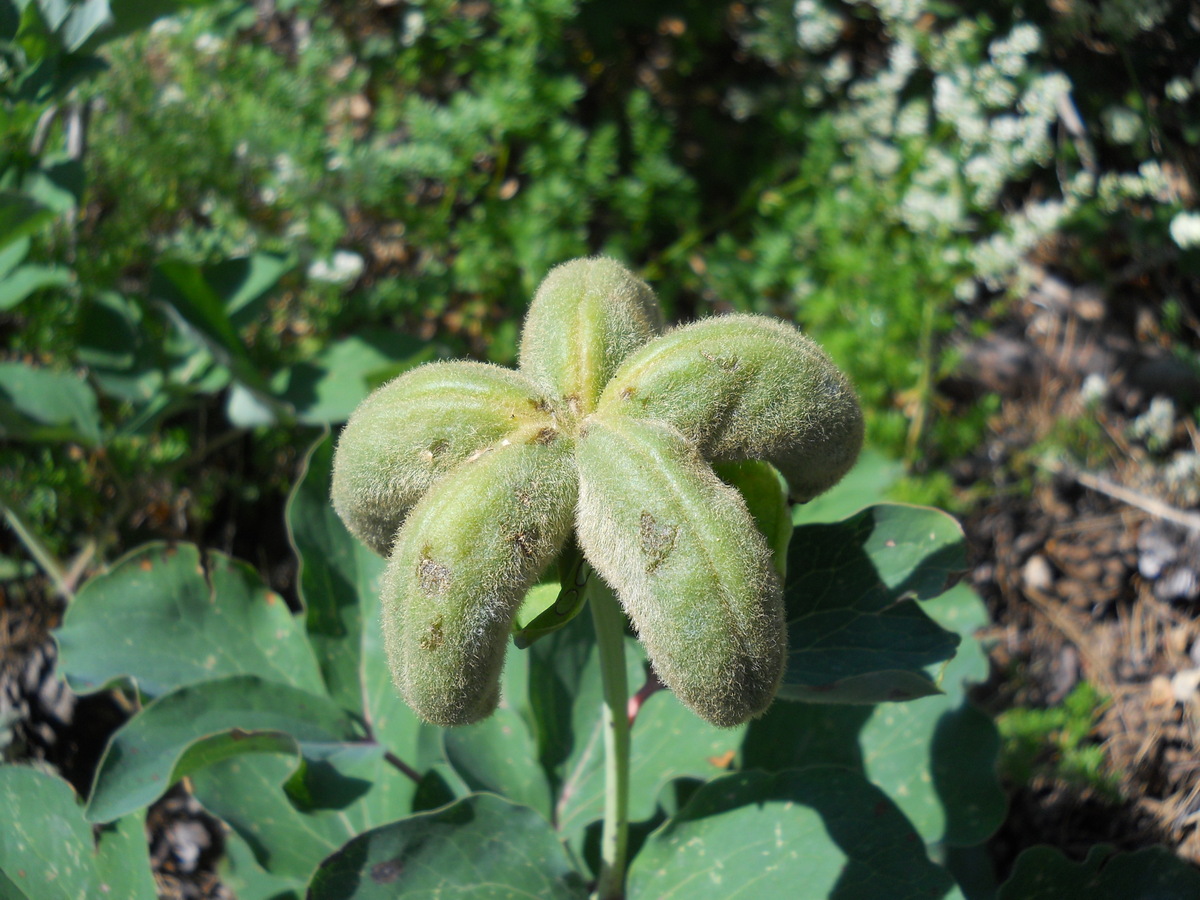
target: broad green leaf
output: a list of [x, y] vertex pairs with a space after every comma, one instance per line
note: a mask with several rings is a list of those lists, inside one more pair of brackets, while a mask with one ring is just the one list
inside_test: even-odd
[[434, 356], [433, 346], [416, 338], [382, 329], [366, 329], [359, 334], [332, 343], [313, 359], [293, 365], [279, 373], [271, 382], [272, 390], [295, 409], [299, 422], [320, 425], [345, 421], [364, 398], [383, 381]]
[[150, 281], [150, 295], [161, 302], [181, 328], [197, 337], [209, 350], [218, 362], [229, 369], [236, 380], [268, 406], [273, 408], [266, 383], [251, 360], [229, 314], [227, 300], [209, 280], [209, 273], [201, 266], [181, 261], [165, 261], [156, 267]]
[[951, 888], [951, 877], [928, 860], [923, 843], [888, 798], [856, 772], [836, 766], [818, 766], [771, 775], [760, 772], [736, 773], [701, 786], [682, 810], [651, 835], [629, 868], [628, 900], [736, 900], [742, 898], [788, 897], [797, 900], [879, 900], [940, 900]]
[[488, 794], [475, 794], [442, 809], [409, 817], [360, 835], [323, 863], [310, 884], [309, 900], [389, 900], [400, 897], [523, 898], [546, 900], [581, 900], [588, 895], [580, 874], [573, 868], [551, 827], [533, 811]]
[[1200, 896], [1200, 872], [1163, 847], [1148, 847], [1131, 853], [1120, 853], [1107, 844], [1091, 847], [1085, 860], [1081, 862], [1070, 860], [1056, 848], [1039, 846], [1026, 850], [1017, 859], [1010, 879], [1000, 889], [997, 900], [1058, 900], [1069, 897], [1085, 897], [1089, 900], [1187, 900]]
[[243, 756], [222, 762], [196, 773], [192, 779], [196, 796], [206, 809], [226, 822], [251, 847], [256, 863], [272, 877], [307, 882], [320, 861], [364, 830], [392, 821], [410, 809], [416, 784], [394, 766], [382, 746], [367, 741], [350, 744], [302, 745], [303, 759], [274, 755]]
[[356, 729], [351, 720], [325, 697], [253, 676], [237, 675], [178, 688], [152, 702], [114, 734], [101, 760], [86, 811], [89, 821], [106, 822], [152, 803], [179, 779], [230, 757], [251, 753], [298, 753], [301, 743], [327, 743], [357, 738]]
[[967, 699], [967, 687], [987, 678], [987, 659], [971, 632], [987, 620], [980, 600], [966, 587], [958, 587], [924, 604], [938, 622], [961, 633], [965, 639], [956, 658], [933, 674], [946, 691], [941, 695], [904, 703], [889, 703], [876, 706], [780, 702], [749, 728], [743, 750], [743, 764], [775, 771], [814, 764], [837, 764], [855, 767], [892, 798], [927, 842], [961, 846], [976, 844], [986, 839], [1003, 819], [1005, 800], [995, 772], [998, 737], [993, 722]]
[[40, 441], [54, 440], [73, 441], [95, 446], [101, 442], [100, 417], [95, 394], [86, 382], [70, 372], [58, 372], [14, 362], [0, 362], [0, 439]]
[[0, 808], [10, 812], [0, 833], [0, 897], [36, 900], [88, 900], [105, 895], [133, 900], [154, 900], [157, 894], [151, 873], [143, 816], [139, 813], [122, 818], [93, 837], [92, 827], [85, 819], [73, 789], [61, 778], [19, 765], [0, 766]]
[[[26, 237], [4, 244], [0, 243], [0, 281], [7, 277], [26, 258], [30, 245], [30, 240]], [[0, 0], [1, 7], [8, 0]]]
[[135, 680], [143, 693], [155, 697], [179, 686], [235, 674], [251, 674], [321, 695], [326, 691], [305, 632], [282, 598], [265, 587], [252, 567], [212, 550], [204, 567], [196, 545], [149, 544], [124, 557], [108, 572], [94, 577], [81, 588], [56, 634], [64, 671], [75, 690], [87, 693], [126, 676]]
[[54, 217], [54, 212], [26, 193], [8, 190], [0, 190], [0, 248], [33, 234]]
[[983, 842], [998, 827], [1005, 813], [1005, 797], [995, 771], [1000, 738], [992, 720], [968, 700], [967, 688], [988, 678], [987, 658], [972, 632], [986, 623], [986, 613], [978, 596], [962, 585], [923, 605], [940, 624], [957, 631], [965, 638], [956, 657], [944, 667], [939, 678], [944, 694], [909, 703], [879, 705], [864, 725], [860, 739], [867, 777], [889, 794], [926, 840], [964, 847]]
[[149, 856], [145, 810], [137, 810], [99, 829], [97, 852], [95, 862], [101, 896], [128, 898], [132, 900], [155, 900], [158, 894]]
[[889, 504], [871, 507], [837, 524], [798, 526], [791, 541], [785, 597], [789, 627], [789, 662], [780, 697], [828, 703], [868, 703], [909, 699], [937, 692], [937, 686], [922, 673], [923, 667], [951, 658], [959, 638], [938, 625], [910, 598], [926, 599], [940, 594], [965, 564], [962, 530], [950, 516], [933, 509]]
[[500, 708], [490, 717], [470, 726], [443, 729], [427, 728], [424, 736], [426, 743], [435, 744], [422, 755], [421, 763], [445, 761], [469, 791], [496, 793], [512, 801], [532, 808], [549, 820], [552, 813], [551, 786], [538, 762], [537, 748], [527, 715], [528, 678], [528, 655], [511, 649], [502, 676]]
[[50, 287], [62, 287], [71, 283], [72, 277], [70, 270], [62, 267], [29, 264], [21, 266], [4, 277], [0, 281], [0, 310], [6, 310], [15, 307], [36, 291]]
[[265, 296], [292, 266], [291, 262], [284, 258], [263, 253], [258, 253], [243, 257], [230, 258], [204, 268], [204, 277], [222, 300], [226, 312], [235, 328], [254, 322], [260, 317]]
[[837, 485], [807, 503], [794, 505], [792, 512], [794, 525], [834, 522], [846, 518], [863, 509], [879, 502], [904, 473], [904, 464], [890, 458], [875, 450], [866, 447], [860, 455], [854, 467]]
[[268, 873], [257, 861], [248, 843], [235, 830], [227, 829], [224, 838], [224, 852], [218, 863], [217, 872], [222, 884], [229, 889], [238, 900], [302, 900], [304, 889], [303, 880], [285, 878]]

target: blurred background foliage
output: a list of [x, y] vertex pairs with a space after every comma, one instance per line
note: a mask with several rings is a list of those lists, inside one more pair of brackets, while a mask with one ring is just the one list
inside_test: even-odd
[[987, 332], [1027, 281], [1031, 259], [1070, 276], [1158, 291], [1168, 327], [1191, 338], [1176, 351], [1195, 367], [1200, 216], [1196, 208], [1200, 89], [1196, 6], [1183, 0], [1077, 0], [1030, 7], [1014, 2], [775, 0], [713, 4], [696, 0], [428, 0], [130, 3], [117, 0], [0, 0], [0, 490], [7, 515], [52, 558], [88, 551], [104, 557], [149, 535], [196, 538], [270, 566], [277, 507], [295, 472], [303, 429], [338, 424], [369, 388], [411, 364], [449, 354], [512, 363], [523, 306], [547, 268], [573, 256], [604, 252], [628, 262], [655, 286], [673, 320], [741, 309], [787, 317], [812, 333], [855, 380], [869, 414], [869, 443], [909, 466], [901, 495], [955, 506], [947, 463], [977, 448], [996, 402], [987, 396], [953, 408], [936, 386], [956, 370], [958, 336]]

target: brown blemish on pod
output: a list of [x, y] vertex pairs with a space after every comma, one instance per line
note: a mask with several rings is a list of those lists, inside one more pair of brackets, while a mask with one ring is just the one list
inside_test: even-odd
[[512, 537], [511, 543], [522, 557], [526, 559], [531, 559], [536, 557], [539, 540], [539, 535], [536, 529], [532, 527], [527, 528], [519, 531]]
[[647, 574], [652, 573], [667, 557], [674, 550], [679, 526], [665, 526], [658, 523], [650, 512], [643, 511], [640, 518], [639, 533], [640, 546], [647, 559], [646, 566]]
[[442, 648], [445, 642], [443, 630], [443, 620], [440, 615], [431, 623], [419, 642], [418, 646], [422, 650], [428, 652], [434, 652]]
[[429, 445], [421, 454], [422, 459], [427, 463], [433, 463], [450, 448], [450, 444], [448, 440], [444, 439], [438, 439]]
[[530, 438], [529, 443], [545, 446], [553, 443], [559, 437], [557, 429], [546, 427], [540, 429]]
[[417, 567], [418, 584], [423, 593], [431, 597], [437, 597], [442, 595], [448, 590], [451, 573], [447, 566], [435, 562], [429, 555], [429, 548], [425, 548]]

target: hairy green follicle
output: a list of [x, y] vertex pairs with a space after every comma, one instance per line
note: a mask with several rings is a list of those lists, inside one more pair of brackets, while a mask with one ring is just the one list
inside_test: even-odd
[[682, 434], [663, 423], [593, 416], [578, 446], [580, 491], [577, 535], [587, 558], [614, 591], [633, 623], [660, 679], [687, 705], [708, 721], [721, 726], [734, 726], [764, 711], [775, 695], [786, 659], [786, 631], [781, 590], [767, 545], [737, 490], [723, 483]]
[[405, 373], [377, 389], [359, 405], [343, 430], [336, 451], [332, 487], [332, 504], [351, 532], [379, 555], [388, 555], [406, 513], [439, 477], [481, 449], [524, 427], [550, 427], [554, 424], [535, 386], [519, 373], [493, 365], [472, 362], [429, 363]]
[[498, 700], [498, 685], [514, 615], [528, 589], [561, 548], [570, 532], [576, 499], [577, 478], [568, 440], [546, 441], [538, 429], [526, 429], [484, 449], [434, 486], [414, 507], [399, 534], [385, 574], [383, 592], [383, 616], [385, 643], [396, 686], [408, 704], [425, 720], [440, 725], [467, 725], [491, 714]]
[[734, 315], [705, 319], [673, 330], [629, 356], [606, 386], [597, 408], [606, 415], [616, 413], [673, 424], [710, 460], [760, 459], [771, 463], [783, 473], [794, 499], [805, 501], [830, 488], [852, 467], [862, 443], [864, 421], [852, 386], [818, 345], [789, 324], [759, 316]]
[[630, 352], [656, 336], [661, 328], [661, 315], [653, 290], [613, 259], [591, 258], [571, 261], [552, 269], [538, 289], [526, 318], [520, 346], [520, 370], [549, 391], [577, 416], [589, 413], [614, 370]]
[[660, 315], [650, 287], [611, 259], [586, 259], [564, 264], [548, 274], [531, 306], [521, 341], [519, 372], [477, 363], [435, 363], [410, 371], [368, 397], [344, 429], [335, 456], [332, 496], [336, 509], [353, 533], [388, 559], [382, 601], [385, 641], [396, 687], [421, 718], [439, 725], [469, 724], [491, 713], [499, 700], [499, 679], [516, 612], [541, 571], [570, 545], [561, 590], [553, 605], [522, 624], [515, 638], [525, 644], [556, 629], [579, 610], [590, 570], [609, 584], [632, 621], [660, 678], [691, 708], [711, 723], [730, 727], [761, 713], [771, 703], [783, 674], [787, 638], [780, 584], [791, 521], [771, 463], [783, 473], [793, 495], [805, 500], [834, 484], [853, 463], [862, 439], [862, 418], [853, 390], [819, 347], [788, 324], [754, 316], [715, 317], [659, 335]]

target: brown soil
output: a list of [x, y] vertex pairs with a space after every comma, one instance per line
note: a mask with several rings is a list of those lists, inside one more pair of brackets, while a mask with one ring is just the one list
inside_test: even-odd
[[[1091, 737], [1104, 747], [1108, 769], [1119, 778], [1120, 801], [1043, 776], [1011, 790], [1009, 817], [992, 843], [1001, 871], [1026, 847], [1047, 842], [1080, 859], [1094, 843], [1109, 842], [1125, 850], [1162, 842], [1200, 865], [1200, 756], [1197, 752], [1200, 716], [1200, 621], [1196, 618], [1200, 564], [1199, 468], [1186, 466], [1200, 451], [1196, 422], [1187, 415], [1200, 397], [1200, 380], [1172, 358], [1150, 310], [1117, 310], [1098, 291], [1070, 285], [1040, 270], [1026, 299], [1014, 305], [998, 332], [965, 349], [963, 375], [945, 388], [961, 401], [987, 389], [1004, 399], [987, 442], [958, 475], [988, 495], [963, 520], [975, 560], [970, 578], [987, 603], [994, 624], [985, 633], [994, 675], [979, 695], [993, 713], [1015, 706], [1054, 707], [1084, 678], [1108, 697]], [[1151, 406], [1162, 414], [1157, 436], [1146, 434]], [[1162, 402], [1171, 397], [1176, 415]]]

